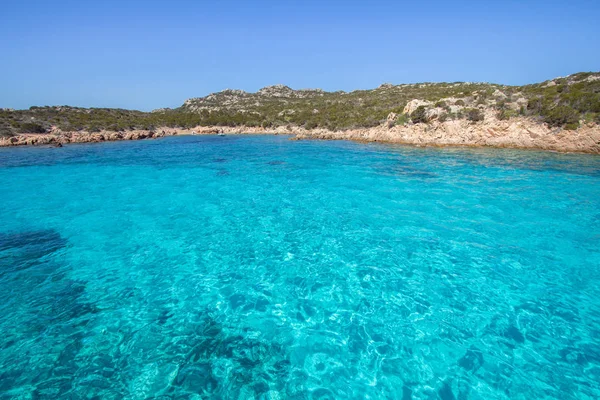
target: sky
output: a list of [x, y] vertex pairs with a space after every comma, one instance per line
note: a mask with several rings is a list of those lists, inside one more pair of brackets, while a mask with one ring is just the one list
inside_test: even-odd
[[339, 1], [335, 0], [273, 1], [170, 1], [2, 0], [0, 7], [0, 107], [23, 109], [35, 105], [68, 105], [86, 107], [114, 107], [143, 110], [180, 106], [187, 98], [200, 97], [229, 87], [253, 92], [267, 85], [284, 84], [296, 89], [311, 88], [348, 91], [373, 88], [385, 83], [480, 81], [517, 85], [537, 82], [578, 72], [600, 70], [600, 0], [404, 1]]

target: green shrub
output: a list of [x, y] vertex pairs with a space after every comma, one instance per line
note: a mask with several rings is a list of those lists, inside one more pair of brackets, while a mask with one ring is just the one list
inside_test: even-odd
[[307, 129], [314, 129], [318, 127], [318, 123], [314, 121], [308, 121], [304, 124], [304, 128]]
[[542, 99], [538, 97], [530, 99], [529, 100], [527, 106], [527, 110], [532, 112], [535, 113], [540, 113], [542, 109], [543, 103], [542, 104]]
[[482, 112], [478, 109], [468, 109], [466, 112], [466, 116], [467, 120], [474, 122], [482, 121], [484, 120], [484, 116]]
[[409, 123], [409, 116], [406, 114], [399, 114], [396, 120], [396, 125], [405, 125], [408, 121]]
[[544, 120], [549, 126], [556, 127], [562, 127], [568, 125], [571, 127], [579, 125], [579, 115], [577, 111], [568, 106], [557, 106], [548, 110], [544, 110]]
[[337, 131], [339, 127], [338, 126], [335, 122], [331, 121], [330, 121], [326, 123], [326, 128], [331, 131]]
[[[380, 121], [371, 117], [364, 119], [364, 121], [361, 125], [368, 128], [371, 127], [375, 127], [380, 125]], [[329, 122], [328, 125], [329, 127]]]
[[44, 133], [47, 131], [46, 130], [41, 124], [29, 122], [24, 123], [20, 124], [19, 131], [21, 133]]
[[575, 130], [579, 128], [579, 123], [568, 123], [570, 124], [566, 124], [564, 128], [567, 130]]
[[583, 115], [583, 118], [586, 123], [594, 122], [597, 117], [598, 114], [592, 112], [588, 112]]
[[9, 137], [14, 136], [11, 126], [8, 124], [0, 124], [0, 137]]
[[592, 112], [600, 112], [600, 93], [591, 93], [573, 92], [561, 98], [564, 102], [581, 113]]
[[412, 122], [416, 124], [417, 123], [425, 123], [427, 122], [426, 117], [426, 110], [425, 106], [421, 105], [421, 106], [417, 107], [410, 116]]
[[507, 120], [517, 115], [518, 114], [517, 111], [515, 111], [511, 109], [508, 109], [504, 108], [506, 109], [501, 109], [497, 114], [497, 118], [500, 120]]

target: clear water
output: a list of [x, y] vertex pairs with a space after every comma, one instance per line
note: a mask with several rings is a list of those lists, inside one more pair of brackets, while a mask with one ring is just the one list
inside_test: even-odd
[[0, 149], [0, 398], [202, 399], [207, 398], [242, 399], [598, 399], [600, 393], [600, 157], [502, 150], [428, 149], [342, 142], [290, 141], [285, 137], [226, 137], [173, 137], [162, 140], [67, 146], [59, 149], [28, 148]]

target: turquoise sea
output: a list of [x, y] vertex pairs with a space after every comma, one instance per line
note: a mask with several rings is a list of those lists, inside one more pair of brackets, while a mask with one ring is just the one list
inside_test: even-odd
[[317, 141], [291, 141], [285, 136], [186, 136], [147, 141], [70, 145], [60, 148], [0, 148], [0, 399], [600, 399], [600, 156], [489, 149], [429, 149], [377, 144]]

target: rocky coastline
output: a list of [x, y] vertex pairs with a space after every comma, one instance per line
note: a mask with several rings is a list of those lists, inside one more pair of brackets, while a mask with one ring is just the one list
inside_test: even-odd
[[169, 128], [159, 128], [153, 131], [137, 130], [121, 132], [102, 131], [98, 132], [62, 132], [56, 129], [48, 133], [19, 134], [15, 136], [0, 138], [0, 147], [41, 145], [56, 147], [71, 143], [89, 143], [109, 141], [152, 139], [170, 136], [195, 134], [202, 135], [223, 133], [228, 134], [290, 134], [293, 140], [313, 139], [332, 140], [349, 140], [365, 142], [379, 142], [438, 147], [449, 146], [511, 148], [600, 154], [600, 126], [594, 123], [585, 124], [576, 130], [553, 128], [530, 119], [517, 117], [504, 121], [488, 118], [483, 122], [470, 122], [466, 120], [436, 121], [425, 124], [383, 124], [377, 127], [334, 131], [321, 128], [309, 129], [293, 126], [284, 126], [276, 128], [246, 127], [198, 127], [191, 129]]
[[474, 123], [462, 120], [440, 122], [436, 121], [428, 124], [401, 125], [388, 128], [383, 126], [371, 128], [334, 132], [319, 130], [308, 131], [296, 134], [296, 139], [305, 139], [352, 140], [366, 142], [382, 142], [421, 146], [440, 147], [481, 147], [522, 149], [600, 154], [600, 126], [596, 124], [585, 125], [575, 130], [569, 130], [558, 128], [551, 128], [543, 124], [533, 122], [525, 118], [516, 118], [509, 121], [480, 122]]
[[132, 140], [136, 140], [156, 138], [175, 135], [182, 132], [175, 129], [163, 129], [154, 131], [138, 130], [134, 130], [122, 132], [103, 131], [97, 132], [88, 132], [84, 131], [74, 132], [63, 132], [57, 129], [54, 129], [47, 133], [25, 133], [7, 137], [0, 137], [0, 147], [21, 146], [47, 146], [60, 147], [65, 144], [74, 143], [91, 143], [109, 141]]

